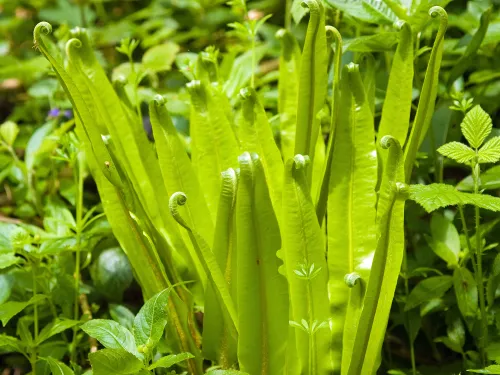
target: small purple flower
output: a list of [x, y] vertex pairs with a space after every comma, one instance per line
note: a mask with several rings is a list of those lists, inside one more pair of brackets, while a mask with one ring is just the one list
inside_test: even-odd
[[48, 113], [48, 117], [53, 118], [58, 117], [60, 114], [60, 109], [56, 108], [51, 109]]
[[73, 118], [73, 114], [72, 110], [65, 110], [64, 112], [64, 116], [68, 119], [72, 119]]

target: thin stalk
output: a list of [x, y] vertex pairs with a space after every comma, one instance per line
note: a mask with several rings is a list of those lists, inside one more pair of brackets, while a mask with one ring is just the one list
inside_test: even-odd
[[[467, 246], [470, 256], [473, 268], [474, 274], [476, 275], [478, 274], [477, 269], [476, 260], [475, 260], [468, 229], [464, 213], [463, 208], [460, 204], [458, 207], [460, 217], [462, 224], [464, 234], [466, 241]], [[476, 279], [476, 284], [477, 282], [477, 277]]]
[[256, 34], [254, 33], [252, 33], [252, 47], [251, 45], [252, 51], [252, 68], [251, 83], [251, 87], [254, 88], [255, 88], [255, 81], [256, 61], [256, 50], [255, 52], [256, 46]]
[[291, 31], [292, 21], [292, 15], [291, 11], [292, 5], [292, 0], [286, 0], [285, 11], [285, 28], [289, 31]]
[[137, 75], [135, 68], [134, 62], [132, 56], [132, 54], [128, 55], [131, 68], [131, 74], [133, 78], [134, 76], [134, 94], [136, 107], [136, 111], [139, 118], [140, 123], [142, 123], [142, 116], [141, 103], [140, 103], [138, 90], [139, 88], [139, 80], [138, 82], [139, 77]]
[[[38, 303], [36, 301], [33, 305], [34, 309], [34, 342], [36, 343], [38, 342], [39, 330]], [[30, 359], [32, 370], [32, 375], [36, 375], [37, 350], [36, 344], [31, 350], [31, 359]], [[33, 297], [37, 296], [37, 286], [36, 277], [35, 264], [33, 261], [32, 265], [33, 291]]]
[[311, 279], [309, 278], [307, 279], [308, 287], [308, 299], [310, 312], [309, 327], [309, 370], [308, 375], [312, 375], [316, 374], [315, 351], [316, 353], [315, 347], [314, 332], [312, 331], [313, 323], [314, 311], [314, 307], [313, 302], [311, 297], [312, 295], [312, 286]]
[[[75, 271], [74, 276], [75, 280], [74, 289], [75, 287], [74, 304], [74, 321], [79, 319], [80, 306], [79, 301], [80, 272], [81, 264], [81, 240], [83, 209], [83, 163], [77, 158], [75, 162], [76, 169], [75, 180], [75, 184], [77, 188], [76, 211], [76, 248], [75, 254], [76, 258], [75, 263]], [[73, 338], [71, 352], [71, 358], [74, 363], [76, 360], [77, 330], [76, 326], [73, 330]]]
[[86, 18], [85, 13], [85, 6], [84, 4], [80, 4], [79, 8], [80, 12], [80, 18], [82, 26], [82, 27], [86, 28], [88, 27]]
[[[416, 364], [415, 356], [414, 343], [411, 336], [412, 328], [412, 322], [407, 311], [404, 316], [407, 320], [408, 329], [409, 333], [410, 355], [411, 357], [412, 375], [417, 375]], [[407, 299], [409, 295], [408, 273], [407, 256], [406, 251], [403, 258], [404, 275], [404, 279], [405, 293]]]
[[[482, 252], [480, 226], [480, 211], [478, 206], [475, 206], [475, 232], [476, 246], [477, 268], [477, 279], [479, 298], [481, 318], [481, 331], [480, 344], [479, 346], [481, 359], [483, 367], [486, 366], [486, 361], [485, 348], [487, 347], [488, 337], [488, 326], [486, 312], [484, 287], [483, 282], [482, 259]], [[477, 149], [476, 151], [476, 159], [474, 163], [472, 172], [474, 183], [474, 193], [479, 194], [479, 184], [480, 168], [477, 159]]]

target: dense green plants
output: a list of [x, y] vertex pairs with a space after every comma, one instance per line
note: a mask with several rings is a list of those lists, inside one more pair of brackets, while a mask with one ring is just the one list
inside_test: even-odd
[[[482, 191], [498, 189], [498, 167], [481, 171], [480, 165], [498, 162], [499, 149], [491, 119], [478, 104], [494, 114], [494, 77], [484, 44], [494, 43], [489, 27], [496, 14], [484, 4], [472, 5], [474, 19], [449, 17], [441, 7], [422, 2], [407, 6], [395, 1], [328, 2], [309, 0], [286, 2], [285, 29], [277, 30], [273, 20], [239, 0], [219, 8], [247, 17], [228, 19], [227, 39], [198, 53], [182, 52], [169, 41], [159, 46], [135, 28], [137, 39], [123, 38], [114, 55], [126, 61], [114, 69], [109, 81], [101, 55], [96, 53], [88, 29], [59, 27], [56, 46], [47, 36], [53, 29], [45, 21], [35, 26], [34, 45], [49, 63], [75, 114], [76, 135], [63, 136], [62, 148], [51, 146], [52, 160], [69, 165], [74, 172], [75, 201], [69, 211], [58, 211], [69, 228], [53, 241], [35, 236], [41, 230], [20, 224], [7, 236], [12, 246], [5, 254], [7, 272], [23, 267], [32, 273], [58, 263], [62, 247], [74, 254], [71, 304], [55, 307], [54, 321], [39, 332], [38, 312], [52, 303], [52, 291], [37, 281], [28, 289], [34, 301], [19, 297], [0, 306], [27, 312], [17, 323], [19, 340], [10, 331], [1, 348], [26, 355], [35, 370], [78, 374], [88, 351], [93, 373], [163, 373], [162, 366], [194, 374], [211, 373], [286, 374], [365, 374], [379, 372], [420, 374], [497, 371], [497, 301], [499, 278], [494, 212], [500, 210], [499, 199]], [[93, 232], [94, 225], [101, 223], [108, 229], [100, 208], [88, 210], [82, 200], [85, 167], [82, 149], [101, 198], [103, 211], [120, 245], [126, 253], [147, 302], [136, 316], [122, 306], [110, 307], [110, 316], [80, 316], [80, 270], [87, 268], [95, 244], [110, 233]], [[2, 124], [2, 138], [13, 165], [26, 170], [12, 146], [15, 123]], [[56, 337], [69, 341], [57, 359], [69, 358], [72, 363], [50, 360], [43, 350]], [[26, 194], [26, 207], [33, 207], [32, 218], [43, 217], [47, 201], [37, 194]], [[455, 36], [457, 27], [471, 33], [456, 44], [464, 47], [462, 57], [449, 66], [456, 57], [445, 33]], [[480, 59], [485, 79], [469, 74], [475, 59]], [[77, 352], [85, 332], [92, 338], [87, 351]], [[154, 18], [161, 2], [153, 2], [143, 16]], [[146, 115], [152, 125], [151, 143], [142, 127]], [[81, 22], [94, 9], [82, 1]], [[40, 189], [25, 172], [27, 191]], [[192, 1], [193, 10], [219, 7]], [[63, 134], [74, 125], [72, 120], [56, 132]], [[277, 60], [262, 60], [279, 54], [279, 70], [272, 67]], [[56, 327], [50, 341], [41, 333]], [[300, 32], [302, 18], [308, 22], [307, 31]], [[31, 323], [35, 340], [26, 334]], [[96, 275], [100, 261], [89, 272]], [[461, 132], [470, 146], [460, 142]], [[53, 244], [53, 253], [42, 252]], [[105, 348], [98, 351], [95, 339]], [[230, 37], [238, 41], [231, 49]], [[171, 72], [173, 61], [179, 70]]]

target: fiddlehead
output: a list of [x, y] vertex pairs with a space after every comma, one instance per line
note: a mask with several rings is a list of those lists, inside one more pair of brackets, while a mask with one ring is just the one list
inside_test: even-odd
[[172, 194], [169, 200], [169, 209], [171, 214], [174, 218], [180, 225], [186, 229], [191, 232], [191, 229], [183, 218], [179, 210], [179, 206], [183, 206], [187, 203], [187, 199], [188, 199], [186, 194], [182, 192], [176, 192]]
[[355, 272], [351, 272], [353, 273], [346, 274], [344, 278], [344, 281], [346, 285], [350, 288], [354, 288], [353, 287], [358, 284], [358, 280], [360, 283], [362, 280], [361, 276], [357, 273]]

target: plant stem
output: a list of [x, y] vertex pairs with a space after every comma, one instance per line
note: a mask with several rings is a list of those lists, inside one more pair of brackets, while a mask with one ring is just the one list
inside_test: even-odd
[[[39, 331], [38, 303], [36, 301], [33, 305], [34, 311], [34, 339], [35, 345], [32, 349], [31, 354], [31, 361], [30, 359], [32, 370], [32, 375], [36, 375], [37, 350], [37, 346]], [[36, 263], [32, 262], [33, 294], [34, 298], [37, 294], [37, 286], [36, 275], [35, 264]]]
[[[411, 361], [412, 371], [412, 375], [417, 375], [416, 364], [414, 346], [413, 340], [411, 336], [412, 328], [412, 323], [408, 312], [405, 313], [405, 318], [407, 321], [408, 331], [410, 350]], [[407, 255], [405, 251], [403, 258], [403, 266], [405, 293], [407, 299], [409, 295], [408, 270], [407, 259]]]
[[[79, 311], [80, 307], [79, 300], [80, 273], [81, 261], [81, 242], [82, 220], [83, 194], [83, 163], [77, 156], [77, 160], [75, 162], [75, 184], [77, 189], [76, 206], [76, 245], [75, 254], [76, 258], [75, 263], [75, 272], [74, 276], [75, 280], [74, 289], [75, 287], [74, 306], [74, 320], [79, 320]], [[71, 350], [71, 358], [74, 363], [76, 360], [77, 327], [73, 328], [73, 338]]]
[[292, 0], [286, 0], [285, 11], [285, 28], [289, 31], [291, 31], [292, 21], [292, 15], [291, 11], [292, 5]]
[[471, 260], [472, 262], [474, 274], [477, 275], [477, 267], [473, 251], [468, 230], [468, 227], [466, 222], [464, 213], [463, 208], [460, 204], [458, 208], [465, 238]]
[[256, 47], [256, 43], [255, 38], [256, 40], [256, 35], [254, 32], [252, 35], [252, 68], [251, 83], [251, 87], [254, 88], [255, 88], [255, 80], [256, 62], [256, 53], [255, 49]]
[[[478, 206], [475, 206], [475, 230], [477, 266], [477, 279], [479, 298], [481, 318], [481, 336], [479, 341], [480, 345], [479, 346], [481, 359], [483, 367], [486, 367], [486, 359], [485, 350], [487, 346], [488, 338], [488, 325], [486, 312], [482, 265], [482, 240], [480, 230], [480, 211]], [[480, 167], [476, 157], [473, 166], [472, 174], [474, 182], [474, 193], [479, 195], [479, 185]]]

